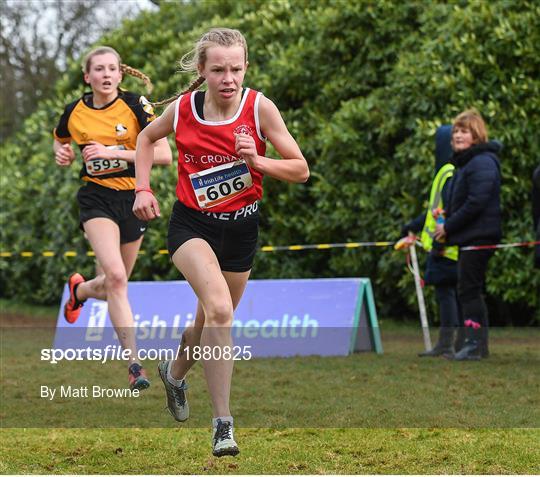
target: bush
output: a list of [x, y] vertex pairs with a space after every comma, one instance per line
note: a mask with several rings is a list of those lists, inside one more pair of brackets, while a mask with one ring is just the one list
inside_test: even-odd
[[[290, 185], [265, 178], [261, 243], [275, 245], [397, 239], [401, 225], [424, 208], [433, 174], [435, 129], [468, 107], [476, 106], [487, 120], [491, 136], [505, 143], [502, 155], [504, 223], [504, 241], [532, 240], [533, 234], [529, 201], [530, 177], [538, 158], [539, 80], [540, 8], [533, 2], [473, 2], [466, 4], [319, 1], [281, 2], [222, 2], [164, 3], [159, 12], [146, 13], [101, 40], [117, 48], [125, 62], [148, 73], [156, 84], [152, 99], [163, 99], [188, 84], [191, 78], [175, 74], [176, 62], [208, 27], [222, 25], [242, 29], [248, 41], [250, 63], [246, 84], [260, 90], [277, 103], [309, 162], [313, 174], [307, 185]], [[14, 140], [1, 147], [1, 249], [10, 251], [77, 250], [77, 257], [0, 258], [2, 296], [43, 303], [56, 302], [67, 273], [76, 268], [91, 274], [93, 260], [84, 254], [88, 248], [78, 228], [75, 195], [79, 185], [76, 171], [56, 168], [52, 159], [50, 134], [65, 104], [82, 93], [80, 68], [75, 61], [57, 87], [57, 100], [45, 102], [26, 122]], [[385, 316], [405, 316], [415, 314], [413, 286], [402, 255], [383, 249], [338, 249], [327, 251], [260, 253], [253, 272], [253, 278], [368, 276], [374, 281], [379, 312]], [[514, 323], [540, 321], [539, 303], [540, 275], [533, 275], [531, 249], [514, 249], [497, 252], [487, 279], [491, 305], [508, 310]], [[179, 277], [166, 256], [157, 252], [165, 247], [167, 221], [165, 217], [150, 226], [132, 279], [161, 280]], [[175, 168], [154, 168], [152, 182], [164, 211], [169, 211], [174, 201]], [[143, 90], [135, 80], [126, 79], [126, 88]]]

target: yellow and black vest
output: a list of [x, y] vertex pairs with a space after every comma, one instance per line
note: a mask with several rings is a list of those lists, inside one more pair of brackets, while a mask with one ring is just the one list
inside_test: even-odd
[[[434, 179], [431, 190], [425, 222], [421, 234], [421, 241], [423, 246], [426, 251], [430, 251], [433, 246], [433, 237], [436, 227], [436, 222], [432, 212], [435, 209], [444, 209], [444, 205], [442, 201], [442, 191], [446, 181], [452, 177], [455, 169], [454, 165], [448, 163], [441, 167]], [[457, 261], [458, 257], [458, 246], [446, 246], [442, 252], [444, 257]]]
[[[108, 147], [118, 149], [135, 150], [137, 137], [140, 131], [150, 123], [155, 117], [151, 104], [143, 97], [130, 92], [120, 90], [118, 96], [110, 103], [99, 109], [93, 107], [93, 93], [87, 93], [81, 98], [67, 105], [54, 132], [55, 139], [62, 143], [75, 142], [81, 150], [91, 141], [96, 141]], [[130, 190], [135, 188], [135, 170], [134, 163], [118, 160], [107, 160], [100, 159], [83, 164], [80, 174], [82, 180], [96, 183], [102, 186], [116, 190]]]

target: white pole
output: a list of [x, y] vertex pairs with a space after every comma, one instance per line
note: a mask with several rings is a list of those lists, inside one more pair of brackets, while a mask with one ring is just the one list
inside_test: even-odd
[[428, 324], [423, 291], [422, 289], [418, 263], [414, 241], [409, 248], [410, 252], [415, 283], [417, 297], [420, 315], [420, 319], [422, 328], [425, 348], [425, 351], [431, 351], [432, 347]]

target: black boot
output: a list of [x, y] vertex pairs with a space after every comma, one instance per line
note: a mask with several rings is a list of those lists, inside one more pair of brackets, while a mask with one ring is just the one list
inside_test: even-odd
[[481, 360], [481, 332], [482, 334], [481, 328], [475, 329], [471, 326], [466, 328], [466, 339], [462, 349], [449, 359], [452, 359], [458, 361], [472, 361]]
[[481, 331], [480, 346], [480, 353], [482, 358], [488, 358], [489, 356], [488, 334], [488, 329], [489, 329], [487, 325], [483, 325], [480, 331]]
[[454, 344], [455, 351], [456, 353], [460, 351], [463, 347], [466, 339], [466, 330], [464, 326], [460, 325], [457, 329], [456, 338]]
[[430, 351], [426, 351], [418, 354], [419, 357], [437, 357], [445, 355], [454, 353], [453, 344], [454, 328], [441, 327], [439, 331], [439, 339], [437, 343], [434, 348]]

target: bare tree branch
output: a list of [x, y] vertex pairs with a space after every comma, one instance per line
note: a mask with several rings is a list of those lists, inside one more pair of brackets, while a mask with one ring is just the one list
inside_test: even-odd
[[79, 56], [107, 30], [118, 26], [123, 18], [139, 13], [133, 3], [121, 0], [25, 0], [0, 0], [0, 71], [2, 88], [0, 88], [0, 139], [3, 140], [19, 128], [24, 118], [33, 112], [37, 105], [38, 101], [51, 95], [56, 81], [65, 70], [69, 59]]

